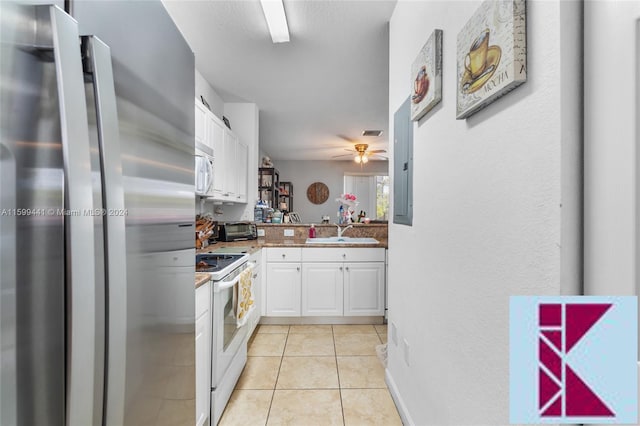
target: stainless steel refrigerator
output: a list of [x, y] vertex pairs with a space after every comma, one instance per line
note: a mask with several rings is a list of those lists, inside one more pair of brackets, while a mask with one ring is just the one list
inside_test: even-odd
[[71, 1], [70, 15], [58, 7], [17, 4], [0, 1], [0, 407], [0, 425], [191, 425], [195, 424], [194, 283], [194, 56], [160, 1]]

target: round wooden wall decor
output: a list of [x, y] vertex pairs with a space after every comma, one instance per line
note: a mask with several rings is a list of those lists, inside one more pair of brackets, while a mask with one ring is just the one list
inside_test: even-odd
[[329, 189], [325, 183], [319, 182], [315, 182], [310, 185], [307, 190], [307, 197], [310, 202], [314, 204], [322, 204], [328, 200], [329, 194]]

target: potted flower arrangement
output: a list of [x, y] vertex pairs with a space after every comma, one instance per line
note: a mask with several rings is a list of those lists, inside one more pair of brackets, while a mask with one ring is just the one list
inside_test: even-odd
[[353, 194], [345, 193], [335, 200], [339, 203], [341, 208], [338, 213], [340, 223], [353, 223], [353, 216], [355, 213], [355, 209], [358, 204], [357, 197]]

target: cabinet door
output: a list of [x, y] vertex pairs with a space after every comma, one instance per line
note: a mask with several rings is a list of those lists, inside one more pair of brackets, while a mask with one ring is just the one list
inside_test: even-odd
[[225, 162], [224, 191], [225, 196], [233, 196], [234, 200], [237, 192], [237, 181], [236, 183], [237, 173], [235, 169], [236, 165], [236, 155], [237, 137], [232, 132], [227, 129], [224, 129], [224, 154]]
[[256, 263], [252, 273], [252, 288], [254, 303], [254, 309], [250, 320], [251, 322], [248, 336], [250, 337], [258, 323], [262, 314], [262, 281], [261, 264], [262, 254], [260, 250], [258, 252], [251, 254], [249, 261]]
[[302, 274], [302, 316], [343, 316], [343, 267], [342, 263], [304, 263]]
[[196, 320], [195, 339], [196, 387], [196, 426], [204, 425], [209, 416], [210, 402], [210, 369], [211, 363], [210, 354], [211, 342], [210, 338], [211, 334], [211, 311], [209, 307], [210, 283], [207, 283], [196, 290], [196, 304], [203, 309], [197, 309], [198, 316]]
[[344, 263], [344, 316], [357, 316], [384, 315], [384, 279], [385, 269], [384, 262], [365, 262], [361, 263]]
[[195, 109], [195, 140], [200, 143], [207, 144], [207, 140], [208, 134], [207, 135], [208, 123], [208, 112], [206, 108], [202, 105], [200, 101], [196, 100]]
[[266, 316], [300, 316], [301, 312], [301, 263], [267, 263], [266, 302]]
[[247, 202], [247, 193], [248, 171], [248, 147], [238, 139], [236, 147], [236, 163], [237, 179], [236, 198], [238, 202]]
[[210, 125], [209, 127], [210, 131], [210, 145], [213, 150], [214, 160], [213, 183], [213, 191], [219, 194], [222, 194], [224, 190], [226, 167], [225, 163], [224, 144], [224, 131], [223, 124], [219, 123], [215, 118], [211, 117], [209, 118]]

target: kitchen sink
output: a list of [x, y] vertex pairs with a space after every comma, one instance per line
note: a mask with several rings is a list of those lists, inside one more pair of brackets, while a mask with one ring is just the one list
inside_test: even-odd
[[335, 237], [313, 238], [308, 238], [306, 241], [307, 244], [377, 244], [380, 242], [373, 238], [367, 237], [363, 237], [359, 238], [355, 237], [339, 237]]

